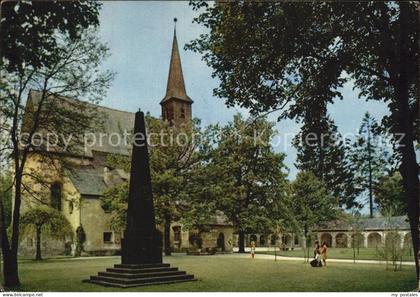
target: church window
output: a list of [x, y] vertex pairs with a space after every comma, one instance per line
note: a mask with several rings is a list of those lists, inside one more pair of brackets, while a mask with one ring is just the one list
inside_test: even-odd
[[181, 107], [180, 110], [180, 117], [183, 119], [185, 119], [185, 111], [184, 107]]
[[175, 226], [174, 228], [173, 226], [174, 236], [174, 241], [180, 241], [181, 239], [181, 227], [179, 226]]
[[68, 208], [69, 206], [69, 214], [72, 214], [74, 209], [74, 205], [72, 201], [69, 201]]
[[165, 120], [169, 121], [170, 123], [173, 119], [173, 108], [169, 106], [165, 108]]
[[111, 243], [112, 241], [112, 232], [104, 232], [103, 235], [103, 242], [106, 243]]
[[57, 182], [52, 184], [50, 189], [51, 197], [51, 206], [56, 209], [59, 210], [61, 210], [61, 203], [62, 193], [61, 184]]

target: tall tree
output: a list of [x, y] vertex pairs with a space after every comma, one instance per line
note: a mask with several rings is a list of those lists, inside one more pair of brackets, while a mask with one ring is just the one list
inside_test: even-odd
[[388, 175], [382, 176], [376, 186], [374, 187], [375, 199], [378, 204], [379, 210], [381, 214], [385, 216], [391, 213], [398, 216], [407, 214], [407, 202], [404, 198], [404, 189], [401, 175], [397, 171]]
[[374, 188], [378, 183], [380, 178], [385, 175], [389, 167], [389, 152], [384, 148], [385, 144], [385, 140], [378, 131], [378, 125], [374, 118], [366, 111], [358, 135], [352, 147], [351, 159], [356, 176], [357, 182], [362, 192], [368, 192], [368, 197], [370, 216], [372, 219], [374, 208]]
[[[32, 184], [37, 183], [45, 186], [51, 176], [47, 176], [49, 172], [56, 172], [60, 169], [58, 163], [65, 165], [65, 155], [79, 153], [83, 147], [83, 135], [100, 124], [94, 105], [85, 101], [97, 102], [103, 97], [108, 86], [113, 77], [112, 72], [99, 70], [100, 64], [108, 55], [108, 48], [100, 42], [93, 28], [84, 32], [80, 32], [80, 38], [75, 41], [64, 35], [57, 37], [57, 46], [53, 50], [51, 58], [53, 62], [43, 66], [26, 65], [26, 67], [12, 72], [5, 72], [3, 82], [6, 86], [0, 90], [0, 111], [2, 123], [0, 132], [7, 141], [1, 149], [1, 157], [10, 160], [13, 167], [14, 192], [11, 234], [8, 238], [4, 222], [1, 223], [1, 229], [5, 287], [11, 287], [19, 285], [17, 256], [19, 237], [20, 210], [23, 196], [33, 191]], [[33, 170], [27, 166], [27, 162], [33, 152], [37, 152], [38, 161], [44, 166], [44, 170], [40, 171]], [[30, 193], [31, 197], [36, 198], [36, 194], [42, 195], [42, 191], [38, 193]], [[68, 99], [68, 97], [85, 99], [86, 101]], [[28, 96], [26, 106], [23, 104]]]
[[214, 126], [215, 133], [218, 137], [218, 141], [212, 152], [208, 168], [211, 181], [223, 189], [223, 195], [218, 196], [216, 202], [216, 208], [223, 212], [239, 233], [239, 252], [245, 252], [245, 233], [250, 232], [264, 232], [278, 223], [285, 207], [287, 185], [286, 176], [286, 168], [283, 162], [284, 154], [274, 152], [271, 142], [275, 132], [272, 124], [263, 118], [245, 120], [238, 114], [224, 127]]
[[215, 95], [226, 99], [226, 104], [247, 107], [255, 114], [277, 110], [281, 117], [302, 117], [304, 108], [310, 102], [329, 102], [342, 97], [340, 88], [346, 81], [353, 80], [355, 86], [360, 92], [360, 97], [370, 100], [380, 100], [389, 107], [390, 115], [383, 119], [382, 126], [391, 132], [401, 159], [400, 172], [403, 178], [414, 251], [418, 284], [420, 288], [419, 249], [419, 167], [414, 144], [419, 141], [419, 124], [416, 120], [419, 112], [418, 89], [419, 74], [418, 70], [419, 20], [415, 2], [368, 1], [346, 2], [251, 2], [247, 1], [227, 2], [211, 7], [204, 1], [193, 1], [193, 9], [205, 9], [195, 21], [209, 28], [209, 32], [192, 41], [188, 47], [203, 54], [204, 59], [213, 70], [213, 75], [220, 80], [220, 86], [214, 90]]
[[348, 150], [341, 135], [337, 132], [337, 128], [328, 115], [324, 116], [313, 115], [314, 111], [312, 108], [304, 118], [300, 133], [296, 135], [293, 143], [297, 150], [297, 161], [295, 165], [299, 170], [306, 171], [310, 171], [319, 179], [325, 183], [327, 190], [330, 194], [338, 199], [340, 205], [349, 209], [359, 205], [356, 200], [358, 193], [357, 189], [355, 188], [354, 175], [348, 159]]
[[20, 227], [23, 234], [35, 235], [36, 252], [35, 259], [38, 260], [42, 260], [41, 246], [42, 240], [42, 234], [46, 235], [50, 238], [61, 239], [65, 239], [66, 236], [73, 236], [73, 230], [71, 225], [64, 215], [59, 211], [53, 208], [46, 206], [38, 206], [24, 213], [21, 218], [21, 223]]
[[338, 201], [333, 196], [329, 195], [325, 184], [320, 180], [311, 172], [300, 171], [297, 175], [295, 180], [291, 185], [291, 192], [290, 207], [299, 228], [296, 232], [303, 232], [305, 240], [305, 246], [307, 253], [307, 259], [309, 259], [309, 249], [311, 245], [310, 234], [311, 229], [317, 225], [328, 221], [334, 218], [337, 213], [336, 209], [338, 205]]
[[[1, 83], [0, 110], [0, 137], [2, 144], [0, 151], [0, 164], [9, 163], [4, 160], [12, 158], [16, 161], [13, 165], [18, 178], [14, 178], [14, 201], [12, 235], [10, 242], [6, 235], [4, 209], [4, 205], [0, 204], [1, 218], [0, 229], [4, 264], [4, 279], [5, 285], [11, 287], [19, 285], [19, 281], [17, 265], [17, 253], [19, 221], [19, 214], [22, 188], [21, 177], [26, 161], [25, 153], [19, 161], [18, 148], [19, 130], [22, 120], [24, 98], [29, 88], [41, 89], [41, 91], [52, 91], [48, 89], [48, 82], [62, 74], [62, 67], [54, 68], [59, 65], [60, 57], [64, 59], [63, 42], [80, 40], [82, 30], [98, 25], [99, 8], [102, 4], [92, 1], [50, 2], [26, 1], [11, 1], [2, 3], [0, 10], [1, 19], [0, 28], [1, 41], [0, 62], [3, 67], [5, 76]], [[38, 122], [35, 115], [33, 129], [29, 129], [32, 135], [37, 131]], [[62, 75], [57, 81], [66, 80]], [[88, 61], [89, 67], [86, 69], [92, 68], [92, 63]], [[82, 75], [80, 80], [85, 81], [86, 77]], [[50, 78], [43, 81], [42, 76]], [[41, 102], [45, 101], [45, 92], [43, 98]], [[53, 91], [60, 94], [58, 89]], [[74, 61], [68, 64], [74, 65]], [[68, 82], [71, 77], [67, 77]], [[79, 77], [75, 76], [74, 80]]]

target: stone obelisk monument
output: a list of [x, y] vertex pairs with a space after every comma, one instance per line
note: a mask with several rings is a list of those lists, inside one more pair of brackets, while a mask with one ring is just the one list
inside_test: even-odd
[[149, 159], [144, 113], [140, 111], [135, 114], [135, 121], [133, 139], [133, 145], [129, 192], [126, 229], [124, 233], [124, 237], [122, 241], [122, 264], [141, 264], [162, 263], [162, 238], [160, 234], [156, 229], [155, 220]]
[[124, 288], [156, 284], [163, 284], [190, 281], [195, 280], [193, 275], [188, 274], [184, 271], [179, 271], [178, 268], [162, 263], [162, 242], [160, 232], [156, 229], [149, 161], [146, 130], [145, 126], [144, 113], [140, 111], [135, 114], [135, 120], [129, 192], [126, 228], [122, 242], [122, 264], [116, 264], [113, 268], [109, 268], [104, 272], [100, 272], [96, 275], [85, 281], [105, 286], [111, 286]]

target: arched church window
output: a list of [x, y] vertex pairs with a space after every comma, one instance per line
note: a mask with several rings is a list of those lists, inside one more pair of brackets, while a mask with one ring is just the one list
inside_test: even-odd
[[52, 184], [50, 189], [51, 197], [51, 206], [56, 209], [59, 210], [61, 210], [61, 201], [62, 193], [61, 184], [57, 182], [56, 182]]

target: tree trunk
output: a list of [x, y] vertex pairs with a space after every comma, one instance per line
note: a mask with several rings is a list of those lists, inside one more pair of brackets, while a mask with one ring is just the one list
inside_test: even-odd
[[413, 244], [413, 248], [416, 267], [418, 289], [420, 289], [419, 266], [419, 183], [419, 167], [416, 158], [414, 146], [414, 130], [413, 119], [417, 116], [414, 111], [410, 110], [409, 103], [408, 69], [409, 63], [408, 56], [409, 37], [407, 32], [409, 24], [407, 23], [410, 7], [408, 2], [400, 2], [400, 41], [399, 64], [399, 75], [396, 87], [395, 86], [398, 106], [398, 127], [403, 136], [399, 141], [398, 148], [402, 156], [401, 161], [400, 172], [402, 176], [408, 207], [408, 214]]
[[[13, 211], [12, 224], [12, 238], [10, 244], [7, 235], [7, 231], [4, 225], [4, 221], [2, 224], [2, 244], [3, 260], [3, 264], [4, 286], [8, 288], [18, 287], [20, 284], [18, 273], [17, 250], [18, 252], [19, 226], [20, 212], [21, 198], [21, 194], [22, 174], [18, 171], [15, 176], [15, 203]], [[4, 210], [2, 208], [2, 214], [4, 214]], [[5, 217], [2, 215], [3, 219]]]
[[309, 262], [309, 256], [310, 244], [308, 236], [309, 230], [308, 232], [308, 227], [305, 223], [304, 230], [305, 246], [306, 250], [305, 257], [306, 258], [305, 261], [308, 262]]
[[245, 235], [244, 231], [239, 231], [239, 235], [238, 244], [239, 248], [238, 253], [245, 253]]
[[165, 215], [164, 220], [164, 241], [165, 245], [164, 248], [164, 252], [166, 256], [171, 256], [171, 248], [170, 237], [170, 233], [171, 219], [169, 215]]
[[8, 288], [18, 287], [20, 284], [18, 273], [17, 255], [18, 254], [13, 251], [9, 251], [5, 253], [3, 252], [3, 262], [4, 260], [3, 267], [4, 285], [7, 289]]
[[373, 218], [373, 194], [372, 183], [373, 185], [372, 176], [372, 162], [371, 149], [371, 145], [370, 128], [371, 130], [370, 124], [368, 119], [367, 123], [368, 141], [367, 139], [368, 151], [368, 162], [369, 178], [369, 182], [368, 180], [369, 186], [369, 202], [370, 214], [370, 218]]
[[36, 226], [36, 258], [34, 259], [38, 260], [42, 260], [41, 251], [41, 228], [40, 226]]

